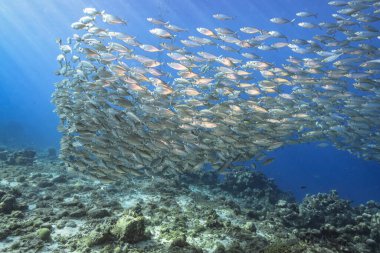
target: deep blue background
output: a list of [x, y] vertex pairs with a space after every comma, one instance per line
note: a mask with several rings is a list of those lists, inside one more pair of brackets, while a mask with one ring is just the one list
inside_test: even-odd
[[[252, 26], [269, 30], [276, 30], [295, 38], [310, 39], [314, 33], [320, 31], [302, 29], [295, 25], [287, 25], [281, 26], [270, 23], [269, 19], [273, 17], [285, 17], [291, 19], [295, 17], [295, 13], [301, 11], [309, 11], [318, 13], [318, 20], [312, 18], [304, 19], [311, 22], [332, 21], [331, 14], [334, 9], [328, 6], [326, 1], [292, 0], [257, 0], [253, 1], [245, 0], [232, 1], [208, 0], [185, 1], [181, 0], [101, 0], [95, 1], [63, 0], [0, 0], [0, 143], [15, 147], [23, 147], [28, 146], [40, 149], [59, 145], [59, 134], [56, 130], [57, 116], [52, 112], [54, 108], [50, 101], [50, 96], [54, 89], [53, 83], [60, 80], [54, 73], [57, 68], [56, 57], [59, 52], [55, 39], [59, 37], [64, 39], [76, 32], [70, 28], [70, 24], [82, 17], [82, 9], [86, 7], [94, 7], [125, 18], [128, 22], [126, 33], [137, 36], [140, 41], [155, 44], [159, 42], [150, 35], [148, 31], [153, 26], [146, 21], [147, 17], [160, 17], [176, 25], [189, 29], [192, 35], [199, 36], [194, 29], [198, 27], [228, 27], [236, 30], [244, 26]], [[380, 201], [380, 164], [364, 161], [331, 147], [319, 148], [314, 144], [305, 144], [283, 148], [274, 152], [275, 162], [261, 169], [276, 180], [282, 189], [293, 191], [299, 200], [307, 193], [325, 192], [331, 189], [337, 189], [342, 196], [358, 203], [372, 199]], [[289, 55], [290, 49], [265, 53], [265, 60], [280, 63]], [[235, 17], [234, 21], [220, 22], [210, 16], [216, 13], [223, 13]], [[300, 186], [307, 186], [302, 190]]]

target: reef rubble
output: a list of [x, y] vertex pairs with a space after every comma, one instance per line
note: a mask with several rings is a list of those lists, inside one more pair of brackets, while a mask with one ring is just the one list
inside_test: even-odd
[[380, 204], [373, 201], [354, 207], [349, 201], [341, 199], [335, 191], [306, 196], [302, 203], [297, 203], [291, 195], [280, 190], [275, 183], [258, 171], [227, 174], [222, 181], [216, 173], [186, 174], [170, 181], [158, 176], [137, 178], [106, 184], [68, 171], [60, 160], [37, 155], [32, 165], [10, 165], [3, 159], [0, 163], [0, 252], [7, 252], [177, 252], [209, 252], [213, 253], [252, 252], [266, 253], [285, 252], [328, 252], [373, 253], [380, 252]]
[[33, 163], [35, 159], [36, 152], [33, 150], [27, 149], [20, 151], [10, 151], [3, 148], [0, 148], [0, 161], [4, 161], [6, 164], [11, 165], [21, 165], [28, 166], [33, 165]]

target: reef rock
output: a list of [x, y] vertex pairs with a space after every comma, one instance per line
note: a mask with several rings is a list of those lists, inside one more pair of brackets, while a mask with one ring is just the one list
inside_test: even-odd
[[234, 194], [238, 194], [242, 197], [247, 196], [255, 196], [261, 199], [265, 199], [267, 203], [273, 204], [282, 199], [286, 199], [290, 200], [291, 196], [279, 190], [274, 181], [268, 179], [263, 173], [255, 171], [243, 171], [245, 172], [227, 174], [224, 179], [219, 185], [222, 189]]
[[380, 248], [378, 243], [380, 240], [380, 225], [379, 221], [380, 213], [380, 206], [371, 200], [365, 205], [361, 205], [357, 207], [353, 207], [349, 201], [341, 199], [335, 190], [329, 193], [321, 193], [314, 195], [308, 195], [299, 206], [292, 203], [281, 202], [276, 205], [277, 209], [277, 216], [280, 217], [284, 225], [290, 228], [294, 228], [299, 239], [310, 241], [319, 241], [323, 240], [329, 247], [332, 245], [343, 252], [379, 252]]
[[338, 227], [346, 225], [352, 222], [353, 218], [350, 212], [352, 208], [349, 201], [340, 199], [336, 191], [331, 191], [331, 193], [327, 194], [320, 193], [316, 195], [312, 196], [307, 196], [304, 200], [299, 207], [300, 215], [308, 227], [318, 228], [324, 224], [331, 224]]
[[35, 159], [36, 152], [32, 150], [23, 150], [25, 151], [20, 151], [14, 152], [8, 155], [7, 158], [6, 163], [9, 165], [22, 165], [26, 166], [33, 165], [33, 163]]
[[145, 231], [145, 219], [144, 217], [133, 212], [128, 212], [130, 213], [125, 214], [121, 217], [119, 219], [116, 223], [111, 230], [111, 234], [118, 238], [119, 240], [124, 241], [130, 243], [136, 243], [145, 239], [146, 238]]
[[11, 189], [9, 190], [0, 190], [0, 213], [9, 214], [13, 212], [14, 211], [20, 210], [21, 211], [27, 208], [27, 206], [26, 205], [17, 203], [17, 198], [21, 195], [17, 190]]

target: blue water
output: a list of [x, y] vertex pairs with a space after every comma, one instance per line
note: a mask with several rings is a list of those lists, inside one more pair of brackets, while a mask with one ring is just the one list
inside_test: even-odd
[[[276, 30], [293, 38], [311, 39], [315, 30], [311, 31], [290, 25], [280, 26], [269, 22], [269, 18], [276, 17], [294, 18], [296, 12], [307, 11], [318, 13], [318, 20], [309, 17], [310, 22], [332, 21], [331, 14], [334, 9], [327, 5], [327, 1], [289, 0], [257, 0], [253, 1], [245, 0], [234, 1], [206, 0], [187, 1], [173, 0], [107, 0], [89, 1], [67, 0], [63, 1], [53, 0], [0, 0], [0, 145], [15, 147], [32, 147], [38, 149], [45, 149], [53, 146], [58, 147], [60, 135], [56, 130], [58, 120], [53, 111], [54, 107], [50, 102], [50, 96], [54, 89], [54, 82], [61, 80], [53, 74], [57, 69], [56, 56], [60, 53], [54, 39], [59, 37], [64, 39], [75, 32], [69, 25], [83, 16], [82, 9], [86, 7], [94, 7], [124, 18], [129, 22], [126, 33], [134, 35], [147, 44], [157, 44], [158, 42], [148, 31], [153, 26], [146, 21], [147, 17], [161, 18], [181, 27], [194, 31], [198, 27], [228, 27], [235, 30], [244, 26], [252, 26], [269, 30]], [[342, 196], [358, 203], [372, 199], [380, 201], [380, 165], [374, 162], [365, 161], [357, 158], [344, 151], [339, 151], [332, 147], [320, 148], [312, 143], [283, 148], [272, 153], [276, 158], [273, 163], [261, 169], [270, 177], [273, 177], [282, 189], [293, 192], [299, 200], [307, 193], [325, 192], [336, 188]], [[266, 53], [266, 60], [281, 63], [290, 53], [289, 49]], [[234, 21], [220, 22], [210, 16], [216, 13], [223, 13], [235, 17]]]

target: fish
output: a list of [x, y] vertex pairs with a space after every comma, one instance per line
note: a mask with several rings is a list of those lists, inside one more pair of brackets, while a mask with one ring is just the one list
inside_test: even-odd
[[[235, 29], [225, 27], [207, 28], [200, 25], [195, 29], [174, 25], [169, 21], [152, 18], [146, 20], [156, 27], [147, 30], [160, 41], [144, 41], [144, 37], [120, 32], [126, 25], [124, 19], [90, 7], [83, 10], [85, 15], [70, 25], [76, 32], [65, 40], [57, 39], [59, 50], [57, 58], [59, 80], [55, 85], [52, 101], [60, 121], [58, 128], [62, 134], [60, 156], [67, 166], [80, 172], [108, 182], [125, 178], [148, 175], [173, 177], [185, 173], [198, 171], [205, 166], [212, 165], [214, 173], [227, 173], [238, 168], [237, 162], [245, 162], [254, 159], [253, 166], [271, 164], [274, 159], [271, 152], [288, 145], [313, 142], [321, 147], [330, 146], [345, 150], [363, 159], [380, 162], [379, 110], [380, 54], [375, 41], [380, 38], [380, 33], [374, 22], [379, 20], [378, 4], [370, 1], [330, 1], [327, 5], [335, 9], [331, 20], [314, 23], [301, 21], [291, 28], [298, 32], [301, 28], [318, 29], [318, 34], [306, 38], [296, 33], [290, 34], [285, 31], [268, 30], [237, 23], [237, 18], [221, 14], [210, 17], [222, 21], [229, 20]], [[297, 19], [317, 17], [317, 13], [301, 11], [295, 14]], [[296, 19], [272, 18], [269, 22], [276, 24], [295, 23]], [[279, 60], [267, 56], [272, 52], [277, 53]]]
[[188, 30], [175, 25], [167, 23], [168, 24], [164, 24], [165, 28], [169, 29], [170, 30], [176, 32], [185, 32]]
[[150, 33], [160, 38], [169, 39], [173, 39], [174, 37], [175, 36], [171, 34], [167, 31], [163, 29], [159, 28], [157, 28], [149, 30]]
[[236, 161], [240, 158], [241, 154], [238, 154], [237, 156], [231, 159], [224, 162], [221, 167], [217, 169], [219, 173], [220, 172], [223, 172], [229, 167], [233, 164], [232, 163]]
[[301, 17], [313, 17], [317, 18], [318, 14], [304, 11], [302, 12], [300, 12], [296, 13], [296, 16]]
[[262, 31], [260, 29], [252, 27], [243, 27], [239, 29], [241, 30], [239, 31], [241, 31], [248, 34], [262, 33]]
[[223, 21], [228, 20], [232, 20], [233, 18], [233, 17], [225, 15], [226, 14], [214, 14], [211, 16], [215, 19]]
[[262, 165], [266, 166], [267, 165], [271, 164], [274, 160], [274, 158], [269, 158], [265, 159], [263, 162], [262, 160]]
[[269, 20], [273, 23], [278, 24], [283, 24], [292, 23], [296, 20], [294, 19], [290, 20], [285, 18], [277, 17], [273, 18], [272, 18]]
[[126, 25], [127, 23], [126, 21], [120, 18], [110, 14], [108, 14], [103, 11], [101, 13], [103, 21], [104, 22], [108, 23], [109, 24], [122, 24]]
[[170, 62], [166, 64], [168, 65], [168, 66], [176, 70], [184, 71], [189, 69], [188, 68], [188, 67], [185, 66], [179, 63], [174, 62]]
[[319, 26], [317, 24], [313, 24], [308, 22], [301, 22], [297, 24], [299, 25], [298, 26], [305, 28], [311, 29], [314, 28], [318, 28]]
[[322, 60], [322, 62], [330, 62], [334, 61], [340, 57], [340, 56], [344, 54], [342, 53], [340, 54], [334, 54], [327, 57]]
[[72, 49], [70, 45], [60, 45], [60, 51], [61, 49], [62, 53], [67, 54], [72, 52]]
[[88, 25], [86, 24], [92, 23], [95, 19], [94, 17], [90, 16], [84, 16], [80, 18], [79, 21], [79, 22]]
[[327, 5], [338, 6], [336, 7], [340, 6], [339, 7], [348, 5], [347, 1], [331, 1], [327, 3], [329, 4]]
[[277, 38], [283, 38], [287, 40], [287, 36], [284, 35], [277, 31], [268, 31], [270, 32], [266, 32], [272, 37]]
[[197, 31], [202, 34], [208, 36], [215, 38], [217, 38], [217, 35], [212, 31], [209, 29], [200, 27], [195, 29], [197, 30]]
[[83, 9], [83, 13], [91, 16], [99, 15], [102, 13], [98, 11], [94, 8], [88, 7], [89, 8], [85, 8]]
[[145, 51], [150, 52], [159, 52], [163, 50], [161, 49], [160, 49], [152, 45], [144, 44], [138, 46]]
[[79, 30], [80, 29], [85, 29], [83, 28], [87, 27], [87, 25], [81, 22], [75, 22], [71, 24], [71, 28]]
[[151, 23], [157, 25], [162, 25], [164, 26], [169, 24], [169, 23], [162, 20], [149, 17], [146, 19], [146, 20]]

